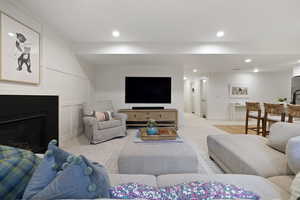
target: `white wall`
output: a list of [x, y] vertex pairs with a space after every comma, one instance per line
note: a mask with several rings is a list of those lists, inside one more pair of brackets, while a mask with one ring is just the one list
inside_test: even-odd
[[62, 144], [66, 141], [82, 132], [82, 126], [80, 114], [80, 110], [83, 102], [89, 101], [94, 92], [93, 75], [93, 68], [81, 64], [77, 59], [69, 47], [69, 43], [56, 34], [50, 27], [36, 20], [39, 18], [29, 15], [26, 11], [7, 1], [0, 1], [0, 6], [1, 10], [38, 31], [41, 35], [41, 69], [40, 85], [30, 85], [7, 82], [0, 82], [0, 94], [11, 94], [34, 95], [59, 95], [59, 108], [60, 112], [59, 135], [60, 144]]
[[295, 67], [293, 69], [293, 76], [300, 76], [300, 65]]
[[192, 92], [192, 109], [193, 113], [199, 116], [201, 115], [200, 104], [201, 106], [201, 95], [200, 97], [201, 91], [200, 92], [201, 86], [201, 82], [200, 80], [196, 80], [192, 82], [192, 87], [194, 90], [194, 92]]
[[[124, 109], [130, 108], [133, 106], [163, 106], [166, 108], [174, 108], [178, 109], [179, 113], [179, 126], [182, 125], [183, 119], [184, 102], [183, 91], [183, 67], [179, 66], [108, 66], [97, 66], [96, 80], [96, 100], [112, 100], [114, 105], [115, 109]], [[163, 77], [172, 77], [172, 89], [171, 104], [125, 104], [125, 76], [135, 76], [156, 77], [154, 76]]]
[[[287, 97], [290, 102], [291, 84], [291, 80], [292, 72], [290, 69], [285, 71], [268, 72], [250, 73], [211, 73], [209, 76], [207, 93], [208, 97], [208, 119], [229, 119], [229, 102], [239, 102], [248, 100], [262, 102], [276, 102], [279, 97]], [[249, 99], [231, 99], [229, 96], [229, 85], [233, 83], [246, 84], [249, 88]]]
[[192, 113], [192, 97], [191, 99], [192, 95], [192, 82], [189, 80], [185, 80], [184, 83], [184, 112], [188, 113]]

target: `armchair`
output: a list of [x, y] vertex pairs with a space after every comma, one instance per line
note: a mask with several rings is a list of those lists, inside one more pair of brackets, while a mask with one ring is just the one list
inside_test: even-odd
[[[126, 136], [126, 125], [127, 115], [122, 113], [119, 113], [115, 112], [111, 101], [97, 101], [93, 106], [85, 104], [83, 106], [83, 116], [84, 128], [84, 132], [88, 139], [91, 144], [95, 144], [99, 143], [118, 137]], [[98, 111], [102, 112], [107, 111], [111, 111], [113, 119], [108, 121], [97, 121], [97, 120], [94, 114], [94, 111]]]

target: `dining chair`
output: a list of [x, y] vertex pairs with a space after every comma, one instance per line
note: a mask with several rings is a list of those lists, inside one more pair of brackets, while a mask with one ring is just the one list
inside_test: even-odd
[[291, 104], [287, 105], [288, 110], [287, 114], [288, 112], [288, 121], [289, 123], [293, 123], [294, 122], [294, 118], [300, 118], [300, 105], [289, 105]]
[[263, 129], [263, 136], [266, 137], [269, 132], [267, 129], [268, 125], [270, 126], [273, 123], [282, 121], [283, 123], [285, 120], [285, 111], [284, 104], [276, 104], [264, 103], [264, 112]]
[[[245, 134], [248, 134], [248, 130], [252, 130], [256, 131], [256, 132], [258, 136], [261, 132], [261, 121], [263, 121], [263, 117], [261, 115], [261, 110], [260, 103], [258, 102], [246, 102], [246, 119], [245, 130]], [[257, 120], [256, 127], [249, 127], [249, 119], [255, 119]]]

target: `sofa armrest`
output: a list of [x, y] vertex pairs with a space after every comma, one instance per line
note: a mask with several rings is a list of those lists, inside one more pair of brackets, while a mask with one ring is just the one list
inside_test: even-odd
[[84, 124], [87, 126], [95, 126], [97, 121], [95, 117], [93, 117], [85, 116], [87, 117], [83, 117]]
[[94, 137], [95, 132], [96, 134], [97, 126], [97, 121], [95, 117], [85, 116], [84, 118], [83, 116], [84, 128], [84, 132], [88, 139], [90, 143], [91, 143]]
[[126, 122], [127, 118], [127, 115], [123, 113], [113, 113], [113, 117], [121, 120]]

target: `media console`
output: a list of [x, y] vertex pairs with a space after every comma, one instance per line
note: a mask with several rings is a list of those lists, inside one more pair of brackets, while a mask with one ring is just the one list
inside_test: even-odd
[[173, 127], [178, 128], [178, 111], [175, 109], [122, 109], [118, 112], [127, 114], [128, 118], [126, 124], [127, 122], [127, 126], [131, 126], [136, 127], [146, 126], [149, 119], [153, 119], [157, 121], [158, 126], [167, 127]]

